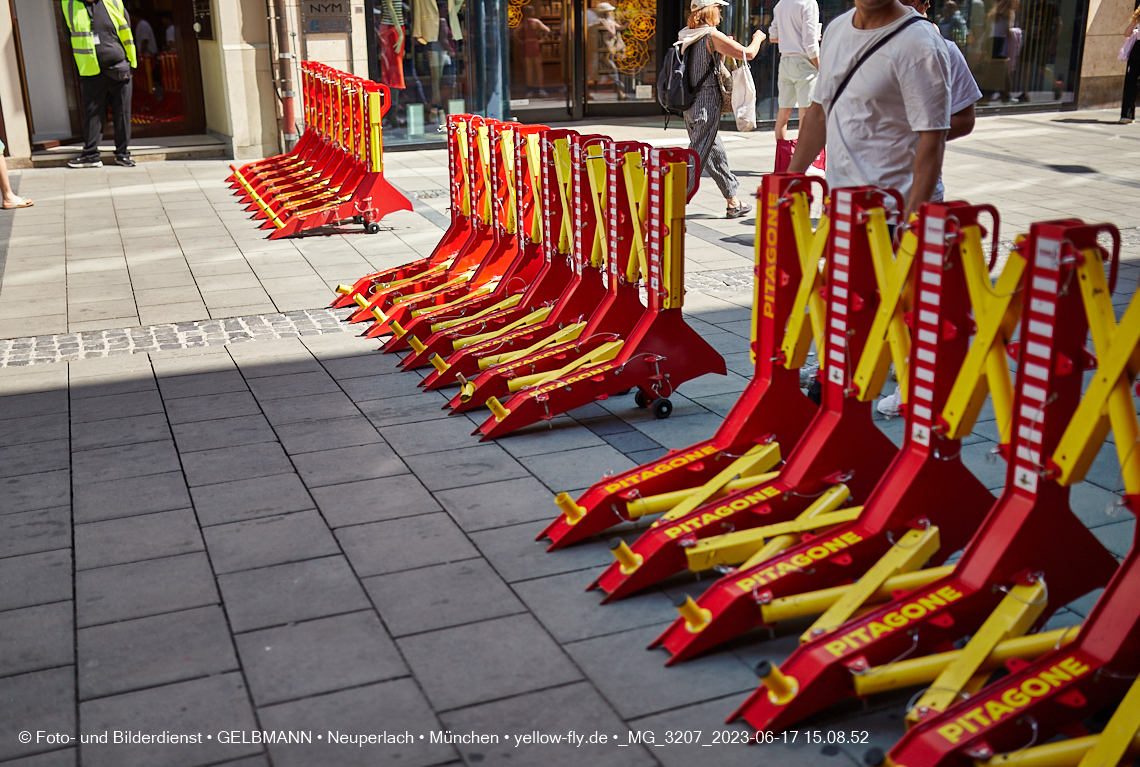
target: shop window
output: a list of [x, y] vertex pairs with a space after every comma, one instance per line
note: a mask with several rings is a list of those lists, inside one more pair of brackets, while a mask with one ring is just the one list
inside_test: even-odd
[[370, 64], [371, 77], [391, 88], [392, 106], [385, 118], [384, 139], [386, 145], [444, 140], [438, 128], [446, 124], [447, 114], [467, 112], [470, 99], [467, 86], [467, 41], [464, 30], [465, 12], [463, 0], [371, 0], [367, 7], [371, 20], [373, 60]]

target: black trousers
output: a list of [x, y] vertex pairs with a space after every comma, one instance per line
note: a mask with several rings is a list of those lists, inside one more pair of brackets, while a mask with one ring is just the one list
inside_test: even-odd
[[1140, 42], [1133, 45], [1128, 59], [1123, 91], [1123, 98], [1121, 115], [1122, 119], [1134, 119], [1138, 87], [1140, 80]]
[[83, 114], [83, 128], [85, 141], [83, 157], [93, 157], [99, 154], [98, 146], [103, 134], [105, 116], [108, 105], [111, 107], [115, 141], [115, 154], [119, 157], [129, 157], [131, 121], [130, 111], [132, 91], [132, 79], [120, 81], [101, 73], [97, 75], [80, 77]]

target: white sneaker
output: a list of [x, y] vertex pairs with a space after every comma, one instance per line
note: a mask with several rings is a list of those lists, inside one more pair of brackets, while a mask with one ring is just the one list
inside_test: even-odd
[[879, 400], [876, 406], [879, 413], [883, 414], [886, 418], [898, 417], [901, 413], [902, 400], [900, 387], [896, 387], [895, 391], [891, 394]]

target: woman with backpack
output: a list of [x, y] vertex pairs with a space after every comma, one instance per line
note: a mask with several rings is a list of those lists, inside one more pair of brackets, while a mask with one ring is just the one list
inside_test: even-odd
[[718, 134], [721, 113], [722, 95], [718, 74], [724, 55], [746, 61], [755, 57], [766, 35], [760, 30], [755, 31], [750, 45], [744, 46], [717, 29], [721, 21], [720, 6], [728, 6], [726, 0], [691, 0], [688, 26], [679, 31], [677, 44], [688, 61], [686, 71], [693, 88], [692, 106], [683, 113], [690, 140], [690, 147], [699, 153], [702, 169], [706, 169], [726, 199], [726, 218], [744, 217], [753, 207], [736, 197], [739, 182], [729, 168], [726, 153]]

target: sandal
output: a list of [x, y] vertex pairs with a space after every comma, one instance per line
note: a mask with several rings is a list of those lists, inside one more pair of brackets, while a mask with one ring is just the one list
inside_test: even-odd
[[13, 210], [13, 209], [30, 207], [34, 205], [34, 201], [20, 197], [17, 197], [18, 202], [12, 205], [2, 204], [3, 209], [8, 210]]
[[743, 217], [752, 211], [752, 207], [750, 204], [742, 202], [739, 206], [733, 207], [728, 207], [726, 210], [726, 218], [733, 219]]

